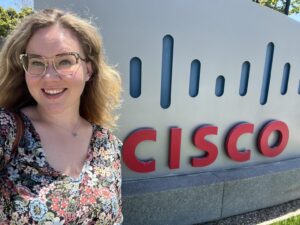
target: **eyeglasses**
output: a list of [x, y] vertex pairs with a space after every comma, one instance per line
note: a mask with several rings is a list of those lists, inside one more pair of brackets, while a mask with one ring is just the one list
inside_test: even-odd
[[68, 52], [66, 53], [58, 54], [53, 57], [49, 58], [44, 57], [39, 55], [26, 53], [24, 54], [20, 54], [20, 60], [24, 69], [29, 75], [36, 76], [36, 77], [45, 75], [46, 71], [50, 64], [48, 63], [51, 61], [54, 68], [56, 72], [60, 75], [64, 76], [73, 75], [73, 74], [79, 67], [79, 59], [86, 62], [87, 60], [83, 58], [76, 52]]

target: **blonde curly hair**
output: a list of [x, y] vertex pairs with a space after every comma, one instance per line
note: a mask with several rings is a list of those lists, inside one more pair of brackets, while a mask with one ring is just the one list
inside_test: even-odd
[[59, 24], [63, 27], [70, 30], [77, 36], [86, 57], [92, 63], [93, 73], [92, 78], [86, 84], [81, 97], [80, 108], [80, 115], [90, 122], [109, 128], [115, 128], [117, 117], [114, 113], [115, 109], [119, 106], [121, 94], [121, 79], [119, 73], [112, 67], [106, 63], [103, 52], [102, 39], [96, 28], [89, 22], [69, 12], [65, 12], [57, 9], [45, 9], [26, 17], [14, 30], [8, 37], [5, 42], [0, 53], [0, 106], [10, 109], [17, 110], [30, 105], [34, 105], [37, 103], [30, 94], [25, 81], [25, 73], [19, 59], [19, 55], [25, 52], [26, 47], [30, 39], [36, 31], [42, 28], [49, 27], [55, 24]]

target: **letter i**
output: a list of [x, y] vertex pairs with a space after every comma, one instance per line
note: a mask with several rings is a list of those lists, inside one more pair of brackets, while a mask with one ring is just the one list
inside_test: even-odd
[[180, 157], [181, 139], [181, 128], [171, 128], [170, 132], [170, 136], [169, 153], [169, 168], [172, 169], [176, 169], [180, 168]]

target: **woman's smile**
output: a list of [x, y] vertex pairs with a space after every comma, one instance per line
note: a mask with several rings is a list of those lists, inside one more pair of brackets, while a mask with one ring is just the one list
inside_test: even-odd
[[57, 96], [63, 93], [67, 90], [67, 88], [53, 89], [44, 89], [43, 87], [42, 91], [47, 95], [52, 96]]

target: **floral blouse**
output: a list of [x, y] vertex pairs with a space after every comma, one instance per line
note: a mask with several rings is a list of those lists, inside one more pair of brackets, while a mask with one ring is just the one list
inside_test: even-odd
[[107, 130], [97, 125], [93, 125], [93, 134], [91, 138], [87, 157], [79, 178], [75, 179], [55, 170], [47, 161], [42, 147], [40, 138], [29, 118], [21, 112], [21, 116], [25, 126], [25, 130], [16, 154], [12, 154], [11, 148], [16, 135], [16, 123], [13, 115], [5, 109], [0, 109], [0, 167], [0, 210], [0, 225], [5, 224], [40, 224], [44, 225], [49, 224], [82, 224], [86, 225], [95, 224], [121, 224], [123, 219], [121, 208], [121, 191], [120, 154], [121, 142]]

